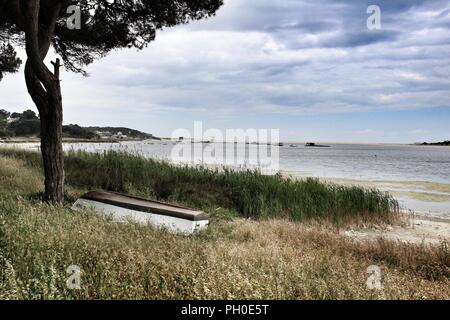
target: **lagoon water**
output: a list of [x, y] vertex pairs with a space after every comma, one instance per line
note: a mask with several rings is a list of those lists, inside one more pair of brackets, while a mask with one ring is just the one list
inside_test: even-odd
[[[412, 210], [419, 213], [436, 216], [443, 218], [450, 218], [450, 147], [419, 146], [403, 145], [376, 145], [334, 144], [327, 148], [306, 147], [302, 144], [281, 146], [278, 150], [279, 156], [279, 167], [282, 173], [297, 177], [316, 177], [339, 183], [362, 185], [368, 187], [375, 187], [391, 192], [398, 199], [405, 210]], [[170, 161], [173, 148], [176, 144], [170, 141], [150, 142], [98, 143], [68, 143], [64, 145], [65, 150], [84, 150], [94, 152], [101, 152], [107, 150], [119, 150], [136, 153], [147, 157]], [[38, 144], [22, 144], [21, 147], [32, 148], [38, 148]], [[225, 145], [224, 154], [229, 154], [227, 150], [234, 147], [234, 143]], [[201, 159], [197, 159], [196, 163], [201, 163]], [[214, 147], [219, 148], [214, 144], [208, 145]], [[208, 147], [205, 143], [204, 148]]]

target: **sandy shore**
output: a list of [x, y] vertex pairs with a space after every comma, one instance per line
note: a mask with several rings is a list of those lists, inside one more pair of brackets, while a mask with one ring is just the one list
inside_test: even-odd
[[404, 242], [404, 243], [425, 244], [437, 244], [450, 241], [450, 220], [446, 219], [433, 218], [421, 216], [409, 216], [405, 218], [405, 222], [403, 225], [365, 228], [350, 228], [339, 232], [343, 235], [359, 241], [372, 241], [381, 237], [388, 240]]

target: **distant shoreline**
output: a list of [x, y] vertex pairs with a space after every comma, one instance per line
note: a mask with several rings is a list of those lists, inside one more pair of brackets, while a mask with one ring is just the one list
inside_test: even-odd
[[[64, 143], [110, 143], [131, 142], [154, 141], [160, 141], [157, 139], [137, 139], [139, 138], [133, 139], [88, 139], [68, 138], [63, 138], [62, 141]], [[0, 140], [0, 143], [10, 144], [33, 143], [41, 143], [40, 138], [35, 138], [33, 137], [27, 138], [14, 138], [10, 139]]]
[[432, 143], [430, 143], [424, 142], [416, 145], [425, 146], [450, 146], [450, 141], [447, 140], [447, 141]]
[[[357, 145], [380, 146], [392, 146], [415, 147], [450, 147], [450, 141], [439, 142], [435, 143], [396, 143], [374, 142], [338, 142], [318, 141], [317, 144], [334, 145]], [[87, 139], [66, 137], [62, 139], [63, 143], [109, 143], [132, 142], [155, 141], [153, 142], [162, 141], [176, 141], [169, 138], [135, 138], [113, 139]], [[15, 137], [13, 138], [0, 139], [0, 143], [12, 144], [21, 143], [40, 143], [40, 137]], [[300, 141], [282, 141], [281, 143], [288, 147], [291, 145], [304, 145], [307, 143]], [[212, 143], [209, 141], [201, 141], [204, 143]], [[195, 143], [200, 143], [200, 141], [192, 141]], [[221, 143], [220, 141], [216, 141], [216, 143]], [[223, 142], [227, 144], [231, 142]]]

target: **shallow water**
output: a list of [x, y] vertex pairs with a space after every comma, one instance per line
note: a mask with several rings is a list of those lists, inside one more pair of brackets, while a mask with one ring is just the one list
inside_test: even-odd
[[[393, 193], [399, 200], [405, 210], [412, 210], [422, 213], [450, 218], [450, 147], [417, 146], [401, 145], [360, 145], [334, 144], [329, 148], [311, 148], [298, 144], [294, 147], [289, 145], [278, 148], [279, 158], [279, 168], [283, 173], [297, 177], [315, 177], [348, 184], [357, 184], [369, 187], [376, 187]], [[158, 142], [87, 143], [72, 143], [64, 144], [64, 150], [83, 150], [95, 152], [101, 152], [107, 150], [121, 150], [136, 153], [151, 158], [170, 160], [175, 142]], [[234, 144], [226, 144], [223, 154], [231, 154], [227, 151], [234, 148]], [[22, 148], [38, 148], [38, 144], [20, 144]], [[216, 163], [207, 162], [204, 164], [219, 164], [225, 161], [220, 158]], [[200, 163], [203, 159], [198, 158], [196, 163]]]

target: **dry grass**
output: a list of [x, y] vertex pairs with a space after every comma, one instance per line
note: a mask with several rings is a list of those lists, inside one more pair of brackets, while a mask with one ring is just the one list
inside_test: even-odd
[[[279, 220], [257, 222], [242, 219], [231, 222], [215, 221], [207, 231], [190, 237], [176, 235], [147, 226], [115, 223], [87, 212], [83, 214], [77, 213], [64, 206], [53, 206], [42, 203], [32, 196], [42, 190], [40, 171], [26, 167], [22, 161], [0, 158], [0, 298], [7, 299], [308, 299], [450, 299], [449, 252], [445, 242], [441, 246], [407, 245], [385, 241], [358, 243], [338, 235], [334, 229]], [[371, 265], [378, 265], [382, 271], [383, 291], [373, 291], [366, 288], [367, 268]], [[66, 267], [75, 264], [82, 268], [81, 291], [66, 289]]]

